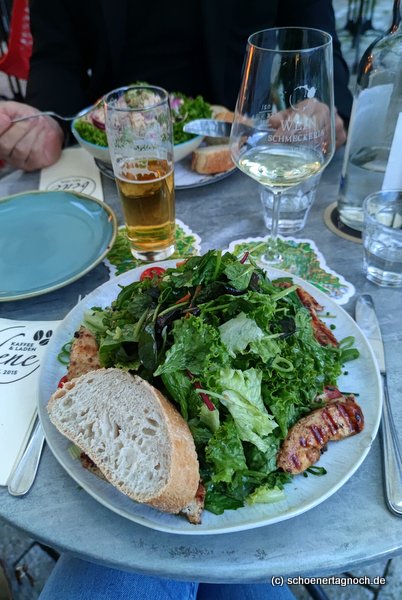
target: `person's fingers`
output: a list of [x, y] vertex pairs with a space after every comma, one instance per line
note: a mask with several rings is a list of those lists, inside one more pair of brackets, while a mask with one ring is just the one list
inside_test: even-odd
[[51, 129], [50, 127], [46, 132], [43, 147], [43, 165], [48, 166], [52, 164], [58, 160], [61, 154], [63, 146], [64, 138], [64, 133], [60, 125], [53, 119], [48, 119], [52, 121]]
[[10, 126], [0, 137], [0, 157], [7, 160], [12, 159], [13, 152], [18, 144], [23, 145], [23, 141], [26, 136], [35, 129], [28, 125], [28, 122], [21, 122]]
[[13, 126], [12, 120], [31, 115], [38, 113], [38, 110], [31, 106], [26, 104], [9, 100], [10, 101], [0, 101], [0, 133], [6, 128]]
[[63, 133], [57, 122], [50, 118], [46, 117], [39, 117], [37, 120], [18, 124], [0, 137], [0, 154], [14, 167], [32, 171], [53, 164], [60, 157], [63, 140]]
[[284, 110], [274, 113], [270, 115], [268, 120], [269, 126], [275, 129], [278, 129], [283, 127], [283, 123], [288, 119], [289, 119], [294, 112], [292, 109], [284, 109]]
[[0, 113], [5, 114], [11, 119], [38, 113], [39, 111], [35, 108], [27, 104], [10, 100], [0, 101]]
[[62, 150], [63, 136], [61, 129], [61, 127], [59, 132], [56, 128], [51, 127], [40, 130], [37, 138], [31, 148], [30, 152], [25, 161], [23, 168], [27, 171], [31, 171], [39, 168], [43, 168], [55, 163], [59, 159]]
[[346, 141], [347, 137], [347, 135], [343, 119], [340, 117], [338, 113], [336, 113], [335, 118], [335, 131], [336, 147], [337, 149], [343, 145]]
[[11, 120], [9, 116], [5, 113], [0, 111], [0, 136], [10, 128], [11, 124]]
[[[300, 134], [302, 132], [306, 135], [314, 131], [322, 131], [323, 146], [327, 147], [330, 139], [329, 112], [329, 107], [323, 103], [310, 100], [301, 101], [297, 106], [297, 110], [287, 109], [274, 114], [269, 117], [269, 126], [288, 135], [292, 132]], [[335, 141], [337, 149], [345, 143], [347, 135], [343, 120], [336, 111], [335, 116]], [[288, 125], [290, 121], [293, 125]], [[300, 123], [296, 120], [299, 119]]]
[[0, 158], [8, 160], [16, 146], [32, 128], [32, 123], [29, 121], [24, 121], [13, 124], [12, 120], [19, 117], [26, 116], [39, 112], [28, 105], [12, 101], [0, 102]]
[[22, 103], [11, 101], [0, 102], [0, 159], [4, 159], [12, 166], [26, 170], [35, 170], [53, 164], [60, 156], [64, 137], [62, 129], [54, 119], [42, 116], [32, 120], [18, 122], [13, 124], [12, 120], [16, 118], [33, 115], [39, 112], [35, 108]]
[[[16, 134], [12, 136], [14, 143], [8, 155], [7, 159], [14, 167], [18, 168], [25, 169], [25, 165], [34, 147], [40, 141], [40, 129], [35, 126], [23, 131], [19, 139], [16, 139]], [[11, 133], [15, 133], [11, 131], [9, 136], [11, 139]]]

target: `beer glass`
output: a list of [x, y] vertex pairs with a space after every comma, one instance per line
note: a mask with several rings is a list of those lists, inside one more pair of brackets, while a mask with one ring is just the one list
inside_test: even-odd
[[175, 228], [175, 205], [173, 143], [172, 123], [167, 91], [155, 86], [139, 85], [120, 88], [109, 93], [105, 99], [106, 131], [117, 188], [121, 202], [129, 239], [133, 256], [143, 261], [153, 261], [166, 259], [174, 252]]

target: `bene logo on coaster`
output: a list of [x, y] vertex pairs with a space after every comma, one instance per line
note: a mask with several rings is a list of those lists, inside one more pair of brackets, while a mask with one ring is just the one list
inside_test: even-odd
[[41, 170], [39, 188], [41, 190], [80, 193], [91, 196], [99, 200], [103, 201], [103, 191], [100, 173], [91, 156], [83, 149], [79, 147], [74, 147], [63, 150], [61, 158], [54, 164]]
[[93, 195], [96, 189], [96, 184], [95, 180], [89, 177], [83, 176], [68, 176], [57, 179], [47, 185], [46, 189], [50, 191], [68, 191], [80, 193], [88, 195]]

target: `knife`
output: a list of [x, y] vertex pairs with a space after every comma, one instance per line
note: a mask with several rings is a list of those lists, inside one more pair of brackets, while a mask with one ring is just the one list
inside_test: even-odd
[[8, 492], [14, 496], [23, 496], [30, 490], [35, 479], [39, 464], [41, 454], [45, 439], [42, 427], [38, 417], [35, 426], [26, 448], [20, 460], [17, 464], [8, 481]]
[[402, 516], [402, 456], [396, 428], [392, 413], [388, 390], [384, 350], [380, 326], [377, 318], [373, 301], [370, 295], [363, 294], [357, 298], [355, 310], [355, 318], [356, 322], [365, 335], [373, 350], [382, 377], [384, 402], [383, 403], [381, 427], [381, 435], [383, 454], [383, 470], [385, 494], [388, 507], [392, 513], [398, 516]]
[[197, 120], [190, 121], [183, 126], [183, 132], [199, 135], [213, 137], [229, 137], [231, 129], [232, 124], [227, 122], [213, 119], [195, 119]]

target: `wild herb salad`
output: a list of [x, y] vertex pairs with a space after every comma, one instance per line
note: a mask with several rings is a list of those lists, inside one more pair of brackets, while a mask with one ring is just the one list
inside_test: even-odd
[[284, 497], [284, 486], [292, 477], [275, 466], [277, 453], [291, 426], [303, 416], [321, 405], [319, 397], [325, 386], [335, 386], [345, 362], [358, 357], [358, 351], [352, 347], [354, 338], [346, 338], [336, 346], [321, 346], [315, 339], [310, 313], [301, 302], [291, 279], [271, 280], [255, 265], [219, 251], [211, 251], [202, 256], [192, 257], [175, 269], [151, 270], [148, 277], [124, 287], [109, 308], [94, 308], [85, 315], [84, 325], [97, 336], [101, 365], [134, 371], [150, 381], [173, 401], [189, 424], [198, 452], [201, 476], [206, 488], [205, 508], [218, 515], [226, 509], [236, 509], [247, 503], [275, 501]]
[[[208, 118], [212, 116], [212, 110], [210, 105], [200, 96], [193, 98], [180, 93], [170, 93], [169, 98], [173, 122], [173, 139], [175, 145], [185, 142], [193, 138], [193, 134], [183, 132], [183, 125], [190, 120], [201, 118]], [[105, 120], [103, 103], [95, 109], [95, 110], [76, 120], [73, 125], [80, 136], [86, 141], [93, 144], [104, 147], [108, 146], [107, 138], [105, 130]]]

